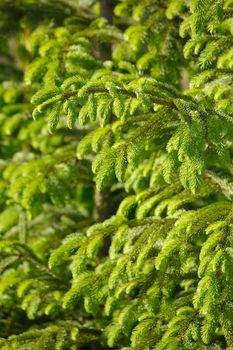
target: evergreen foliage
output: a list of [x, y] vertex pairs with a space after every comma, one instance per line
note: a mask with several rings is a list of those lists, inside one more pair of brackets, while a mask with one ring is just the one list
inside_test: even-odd
[[33, 0], [0, 1], [0, 6], [0, 193], [0, 350], [73, 350], [77, 349], [166, 350], [233, 350], [233, 166], [233, 100], [233, 0]]

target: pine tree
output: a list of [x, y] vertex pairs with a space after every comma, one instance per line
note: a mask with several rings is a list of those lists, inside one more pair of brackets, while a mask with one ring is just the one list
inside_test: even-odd
[[96, 350], [208, 350], [233, 349], [233, 169], [232, 165], [233, 153], [233, 0], [15, 0], [0, 0], [0, 157], [0, 350], [73, 350], [77, 349]]

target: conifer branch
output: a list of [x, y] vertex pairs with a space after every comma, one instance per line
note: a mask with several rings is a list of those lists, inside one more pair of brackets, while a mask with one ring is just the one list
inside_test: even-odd
[[96, 350], [195, 350], [230, 349], [233, 345], [233, 287], [232, 156], [233, 134], [232, 75], [232, 1], [212, 0], [137, 0], [61, 0], [56, 3], [49, 0], [21, 0], [16, 3], [2, 0], [0, 18], [0, 108], [1, 142], [0, 187], [0, 349], [71, 350], [79, 349]]

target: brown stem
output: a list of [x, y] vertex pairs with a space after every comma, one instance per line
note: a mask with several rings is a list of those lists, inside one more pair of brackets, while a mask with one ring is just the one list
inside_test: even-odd
[[113, 17], [113, 12], [115, 5], [115, 0], [101, 0], [100, 10], [100, 14], [101, 16], [106, 18], [107, 19], [109, 23], [112, 23]]
[[[151, 99], [155, 104], [167, 106], [171, 107], [176, 108], [176, 107], [173, 102], [168, 100], [153, 96], [151, 96]], [[62, 100], [66, 100], [73, 96], [75, 96], [78, 94], [78, 90], [70, 92], [68, 92], [63, 94], [61, 97]], [[90, 88], [86, 91], [89, 93], [93, 93], [93, 94], [97, 93], [101, 93], [105, 92], [108, 93], [108, 89], [104, 88], [92, 89], [94, 88]], [[125, 95], [133, 98], [137, 98], [137, 97], [136, 93], [125, 90], [121, 89], [123, 90], [119, 90], [119, 93], [121, 93]], [[185, 99], [185, 95], [181, 97], [183, 97], [183, 99]]]
[[110, 216], [111, 212], [111, 192], [109, 188], [107, 188], [100, 192], [96, 189], [95, 192], [95, 205], [94, 218], [96, 222], [101, 222], [108, 218]]
[[[113, 12], [115, 5], [115, 0], [101, 0], [100, 5], [100, 15], [101, 17], [105, 17], [108, 20], [109, 24], [112, 24], [113, 18]], [[99, 49], [100, 59], [104, 61], [106, 60], [110, 60], [112, 51], [111, 44], [105, 43], [101, 43], [103, 44], [99, 45]]]
[[[96, 189], [95, 192], [95, 203], [94, 218], [96, 222], [100, 222], [103, 221], [108, 218], [111, 214], [111, 193], [110, 188], [107, 188], [100, 192]], [[115, 4], [115, 0], [101, 0], [100, 5], [100, 14], [101, 16], [106, 18], [110, 24], [112, 23], [113, 19], [113, 12]], [[102, 43], [99, 47], [100, 55], [101, 60], [106, 60], [111, 59], [111, 58], [112, 51], [111, 44]]]

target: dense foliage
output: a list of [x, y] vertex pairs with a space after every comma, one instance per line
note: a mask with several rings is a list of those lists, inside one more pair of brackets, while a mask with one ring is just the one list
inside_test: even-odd
[[0, 0], [0, 7], [0, 211], [0, 350], [37, 350], [113, 349], [135, 350], [210, 350], [233, 349], [233, 165], [233, 0]]

